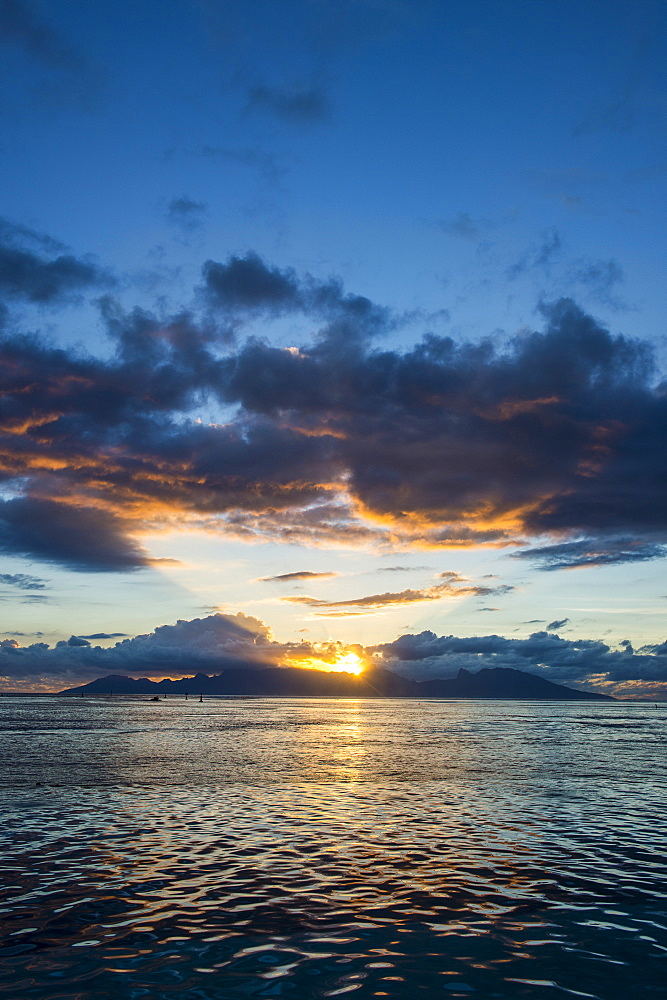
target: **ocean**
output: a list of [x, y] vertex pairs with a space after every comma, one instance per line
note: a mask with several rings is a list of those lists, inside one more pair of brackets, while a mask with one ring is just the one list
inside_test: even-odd
[[667, 706], [654, 704], [353, 699], [194, 699], [0, 697], [1, 809], [0, 986], [12, 1000], [167, 1000], [238, 1000], [242, 998], [451, 998], [592, 998], [610, 1000], [667, 995], [667, 825], [665, 821]]

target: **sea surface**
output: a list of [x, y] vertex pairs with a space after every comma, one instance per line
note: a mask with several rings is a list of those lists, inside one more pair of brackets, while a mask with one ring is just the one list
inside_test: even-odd
[[647, 998], [667, 995], [667, 704], [314, 699], [134, 700], [127, 698], [2, 697], [0, 701], [1, 810], [0, 987], [9, 999], [70, 1000], [250, 1000], [254, 998], [474, 998]]

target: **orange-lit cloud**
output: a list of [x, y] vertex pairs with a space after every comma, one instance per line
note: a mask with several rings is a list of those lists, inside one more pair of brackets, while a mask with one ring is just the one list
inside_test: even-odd
[[[344, 290], [337, 279], [323, 281], [269, 264], [253, 253], [204, 263], [198, 301], [208, 311], [206, 323], [195, 312], [166, 317], [139, 310], [124, 311], [111, 296], [98, 300], [101, 316], [114, 350], [98, 358], [4, 330], [0, 337], [3, 378], [0, 420], [0, 467], [11, 507], [0, 506], [0, 548], [17, 554], [89, 569], [93, 561], [67, 557], [64, 539], [46, 538], [47, 527], [33, 522], [34, 502], [95, 511], [99, 529], [110, 528], [100, 569], [147, 565], [138, 537], [147, 531], [193, 526], [247, 542], [268, 540], [312, 546], [360, 546], [377, 551], [520, 546], [586, 539], [610, 562], [627, 559], [618, 538], [635, 536], [646, 558], [661, 556], [667, 533], [664, 499], [666, 417], [663, 396], [654, 379], [648, 345], [612, 335], [567, 299], [544, 309], [544, 328], [495, 346], [489, 340], [470, 345], [431, 335], [403, 350], [374, 348], [374, 337], [393, 330], [398, 319], [388, 309]], [[103, 283], [103, 272], [82, 260], [33, 256], [30, 275], [50, 279], [40, 290], [55, 304], [73, 289]], [[247, 319], [303, 316], [314, 334], [288, 350], [242, 334]], [[12, 296], [33, 297], [39, 289], [26, 280], [26, 288], [12, 287]], [[222, 329], [240, 331], [235, 345], [219, 333]], [[441, 595], [420, 591], [415, 600], [435, 600]], [[110, 551], [117, 543], [125, 554], [116, 561]]]
[[381, 667], [411, 680], [454, 677], [462, 669], [474, 672], [486, 667], [525, 671], [560, 684], [603, 691], [622, 697], [660, 697], [667, 689], [667, 643], [634, 649], [626, 641], [616, 650], [601, 640], [563, 637], [545, 629], [522, 639], [491, 635], [473, 636], [437, 635], [430, 631], [401, 635], [392, 641], [372, 647], [336, 642], [277, 642], [265, 624], [249, 615], [220, 614], [158, 627], [148, 634], [124, 639], [105, 649], [93, 643], [100, 638], [115, 638], [111, 633], [77, 634], [51, 648], [44, 641], [22, 646], [17, 635], [0, 640], [0, 679], [5, 689], [57, 689], [97, 677], [114, 674], [162, 677], [182, 677], [197, 672], [212, 674], [254, 671], [269, 668], [297, 668], [356, 673], [368, 668]]
[[290, 572], [273, 576], [259, 578], [259, 582], [279, 582], [283, 583], [304, 580], [327, 579], [338, 576], [338, 572], [330, 571], [319, 572], [309, 571], [298, 571], [294, 572]]
[[378, 594], [338, 601], [327, 601], [304, 595], [286, 596], [280, 599], [285, 602], [305, 605], [311, 608], [344, 608], [363, 607], [373, 609], [396, 606], [402, 606], [425, 601], [432, 601], [469, 596], [480, 596], [510, 592], [514, 588], [507, 585], [496, 587], [477, 586], [463, 583], [461, 578], [454, 574], [457, 579], [456, 585], [450, 582], [421, 589], [407, 589], [400, 592]]

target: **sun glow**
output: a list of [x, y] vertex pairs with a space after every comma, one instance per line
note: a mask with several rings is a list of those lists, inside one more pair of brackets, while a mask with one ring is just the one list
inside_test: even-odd
[[362, 673], [366, 665], [363, 659], [356, 653], [352, 651], [346, 652], [340, 651], [335, 658], [329, 659], [310, 658], [304, 659], [298, 661], [298, 666], [303, 668], [320, 670], [331, 672], [345, 672], [357, 675]]

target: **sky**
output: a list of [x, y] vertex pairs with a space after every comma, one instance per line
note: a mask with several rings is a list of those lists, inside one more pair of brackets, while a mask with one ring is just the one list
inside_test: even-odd
[[374, 662], [419, 679], [487, 666], [514, 666], [565, 683], [627, 697], [667, 697], [665, 219], [666, 9], [662, 2], [478, 0], [0, 0], [0, 554], [0, 688], [53, 691], [112, 672], [171, 677], [233, 663], [345, 667]]

